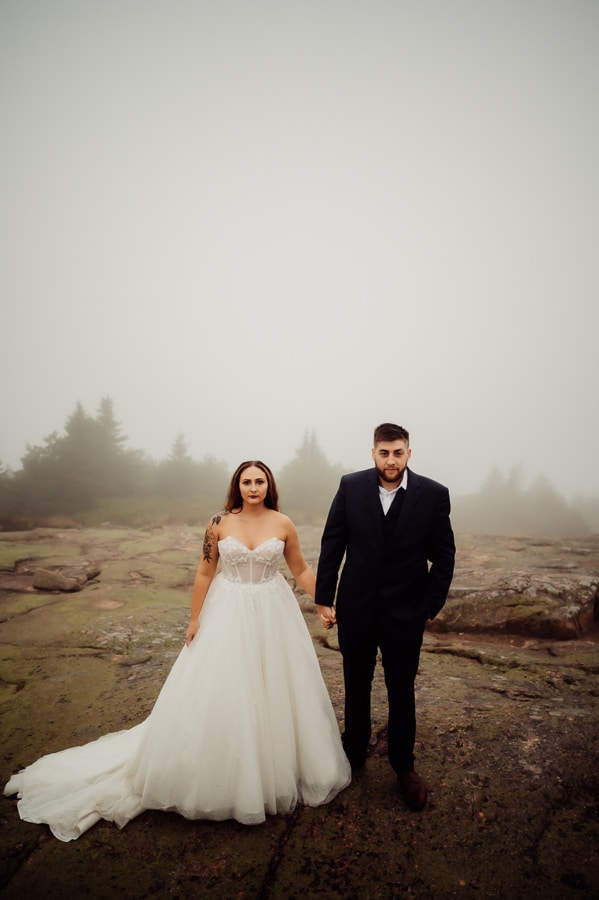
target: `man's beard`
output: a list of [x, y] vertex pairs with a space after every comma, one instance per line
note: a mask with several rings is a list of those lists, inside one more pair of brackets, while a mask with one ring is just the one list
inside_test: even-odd
[[392, 473], [388, 470], [379, 468], [377, 466], [377, 469], [380, 479], [385, 482], [390, 483], [401, 482], [403, 475], [404, 469], [394, 469]]

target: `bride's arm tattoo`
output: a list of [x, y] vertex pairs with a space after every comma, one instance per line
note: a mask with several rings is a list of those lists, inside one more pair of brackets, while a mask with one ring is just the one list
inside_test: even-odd
[[208, 562], [211, 561], [213, 549], [216, 542], [216, 537], [211, 526], [209, 525], [206, 530], [203, 542], [203, 559]]
[[214, 548], [217, 543], [216, 535], [212, 526], [219, 523], [221, 519], [221, 515], [216, 515], [211, 520], [205, 532], [203, 544], [203, 559], [208, 562], [211, 561]]

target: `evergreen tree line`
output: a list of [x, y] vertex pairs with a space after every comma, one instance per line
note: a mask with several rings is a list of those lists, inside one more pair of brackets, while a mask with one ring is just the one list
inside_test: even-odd
[[544, 476], [537, 478], [528, 488], [523, 485], [519, 468], [515, 466], [506, 477], [497, 468], [493, 469], [479, 491], [473, 494], [457, 498], [453, 503], [453, 521], [456, 529], [468, 533], [515, 535], [577, 536], [599, 531], [599, 498], [578, 498], [572, 503], [567, 502]]
[[[21, 469], [15, 472], [0, 465], [0, 528], [4, 530], [58, 522], [89, 524], [110, 523], [135, 525], [182, 521], [192, 524], [204, 522], [222, 508], [231, 475], [230, 466], [208, 454], [200, 462], [192, 459], [183, 435], [176, 436], [167, 459], [156, 462], [142, 451], [126, 448], [127, 438], [115, 416], [112, 398], [106, 397], [101, 400], [95, 416], [89, 415], [80, 402], [66, 421], [63, 435], [55, 431], [41, 445], [27, 446]], [[324, 517], [341, 475], [339, 467], [330, 465], [312, 433], [306, 435], [293, 460], [276, 474], [283, 509], [302, 523], [320, 522]]]
[[[7, 530], [46, 524], [95, 524], [156, 525], [171, 521], [201, 524], [222, 507], [231, 474], [228, 465], [208, 454], [200, 461], [192, 460], [183, 434], [174, 439], [168, 459], [156, 462], [142, 451], [126, 448], [127, 438], [115, 416], [111, 398], [102, 398], [95, 416], [90, 416], [79, 402], [65, 423], [63, 435], [53, 431], [40, 446], [27, 446], [21, 469], [15, 472], [0, 465], [0, 529]], [[542, 477], [525, 489], [516, 468], [506, 478], [495, 468], [477, 493], [452, 499], [452, 517], [456, 530], [469, 533], [540, 535], [580, 535], [599, 530], [599, 498], [580, 498], [571, 505]], [[299, 524], [322, 524], [343, 470], [328, 461], [313, 432], [306, 434], [294, 457], [276, 475], [282, 509]]]

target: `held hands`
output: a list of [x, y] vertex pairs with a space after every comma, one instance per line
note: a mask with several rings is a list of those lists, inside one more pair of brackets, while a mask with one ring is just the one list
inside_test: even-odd
[[185, 642], [188, 647], [193, 640], [199, 629], [199, 620], [194, 619], [189, 622], [186, 632]]
[[336, 623], [336, 615], [335, 608], [331, 606], [327, 606], [317, 605], [317, 608], [320, 621], [324, 628], [328, 630], [332, 628]]

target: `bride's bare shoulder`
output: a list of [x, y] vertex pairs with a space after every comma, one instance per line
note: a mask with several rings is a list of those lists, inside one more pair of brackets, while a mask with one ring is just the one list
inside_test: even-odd
[[280, 529], [287, 535], [296, 535], [296, 528], [291, 518], [285, 514], [277, 512], [277, 523]]
[[218, 534], [219, 529], [224, 520], [230, 515], [229, 511], [222, 511], [213, 515], [210, 520], [208, 524], [207, 529], [211, 530], [214, 533]]

